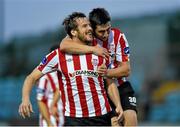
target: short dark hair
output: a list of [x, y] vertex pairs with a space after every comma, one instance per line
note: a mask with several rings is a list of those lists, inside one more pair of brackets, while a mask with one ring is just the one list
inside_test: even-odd
[[109, 15], [108, 11], [103, 8], [94, 8], [89, 14], [89, 18], [91, 25], [94, 31], [97, 25], [100, 25], [105, 24], [110, 21], [111, 21], [110, 15]]
[[77, 28], [77, 24], [75, 20], [78, 18], [84, 18], [87, 16], [83, 13], [79, 12], [73, 12], [72, 14], [68, 15], [69, 16], [65, 18], [63, 22], [63, 23], [65, 30], [70, 37], [72, 37], [71, 30], [76, 29]]

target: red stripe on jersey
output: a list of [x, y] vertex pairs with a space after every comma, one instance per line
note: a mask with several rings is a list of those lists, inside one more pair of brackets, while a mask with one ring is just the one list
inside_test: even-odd
[[112, 31], [114, 31], [114, 44], [117, 46], [118, 41], [120, 34], [121, 33], [119, 29], [112, 28]]
[[[101, 89], [101, 92], [105, 100], [105, 107], [107, 108], [107, 112], [110, 112], [111, 110], [108, 100], [105, 89], [103, 88], [105, 87], [103, 83], [103, 78], [99, 76], [98, 79]], [[99, 56], [98, 55], [99, 61], [99, 65], [97, 66], [100, 66], [103, 62], [103, 58]]]
[[108, 42], [106, 41], [104, 41], [102, 46], [108, 50]]
[[58, 77], [59, 87], [60, 93], [61, 91], [61, 96], [60, 96], [62, 100], [63, 106], [63, 113], [64, 115], [65, 103], [66, 99], [65, 98], [65, 94], [63, 85], [64, 85], [62, 81], [62, 76], [61, 72], [57, 71]]
[[[88, 117], [89, 113], [88, 112], [88, 108], [85, 94], [83, 85], [82, 78], [81, 76], [76, 76], [76, 82], [79, 96], [82, 110], [83, 116], [84, 117]], [[73, 55], [74, 69], [75, 70], [81, 70], [80, 61], [79, 55]], [[81, 62], [83, 62], [82, 60]]]
[[45, 64], [40, 63], [42, 64], [38, 66], [38, 71], [39, 69], [42, 73], [42, 71], [47, 64], [51, 61], [54, 56], [56, 56], [57, 52], [56, 54], [56, 51], [53, 51], [47, 58], [46, 56], [47, 60]]
[[[75, 111], [76, 107], [75, 109], [75, 104], [72, 92], [72, 90], [71, 85], [72, 87], [71, 82], [69, 77], [65, 75], [66, 79], [67, 92], [70, 106], [70, 115], [71, 117], [75, 117], [76, 115], [76, 111], [75, 113], [76, 109]], [[65, 58], [65, 54], [60, 52], [60, 49], [58, 49], [59, 55], [59, 62], [61, 67], [60, 67], [63, 73], [64, 72], [68, 72], [67, 62], [66, 64], [66, 62], [62, 62], [66, 60]]]
[[[98, 116], [102, 115], [101, 111], [101, 107], [100, 104], [97, 92], [93, 78], [89, 77], [88, 76], [88, 80], [92, 94], [93, 102], [95, 110], [96, 116]], [[93, 67], [91, 60], [92, 58], [92, 54], [87, 54], [86, 57], [87, 64], [88, 70], [94, 70]]]
[[52, 90], [53, 90], [54, 93], [56, 89], [56, 86], [51, 75], [48, 73], [47, 76], [50, 82]]
[[94, 38], [92, 42], [92, 45], [95, 46], [97, 45], [97, 39]]

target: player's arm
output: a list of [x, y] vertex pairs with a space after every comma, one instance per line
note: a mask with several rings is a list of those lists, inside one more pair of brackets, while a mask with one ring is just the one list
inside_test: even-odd
[[118, 67], [117, 68], [109, 69], [107, 71], [106, 76], [110, 78], [115, 78], [124, 77], [128, 77], [130, 73], [130, 65], [129, 61], [125, 62], [118, 62]]
[[[112, 79], [106, 78], [107, 86], [107, 88], [108, 94], [110, 98], [116, 107], [118, 111], [117, 114], [118, 112], [121, 117], [123, 112], [121, 105], [119, 93], [116, 85], [113, 81]], [[106, 74], [107, 68], [105, 64], [104, 63], [99, 66], [98, 67], [97, 71], [99, 75], [104, 76]]]
[[84, 45], [78, 43], [74, 41], [70, 38], [68, 37], [66, 37], [61, 41], [60, 46], [61, 51], [72, 54], [80, 54], [91, 53], [95, 54], [99, 56], [106, 57], [106, 58], [109, 57], [108, 51], [104, 48], [98, 46], [94, 46]]
[[48, 126], [52, 126], [53, 124], [51, 122], [50, 118], [50, 114], [47, 106], [43, 100], [38, 100], [38, 102], [39, 110], [43, 117], [46, 121], [48, 125]]
[[58, 88], [56, 88], [56, 89], [53, 96], [53, 100], [50, 107], [50, 112], [51, 112], [53, 116], [55, 116], [56, 119], [58, 115], [58, 113], [57, 104], [60, 98], [60, 93]]
[[123, 116], [123, 111], [120, 100], [120, 97], [117, 86], [116, 85], [113, 81], [113, 80], [107, 78], [106, 80], [107, 84], [107, 89], [108, 95], [116, 107], [116, 112], [118, 115], [118, 119], [122, 118]]
[[30, 117], [30, 113], [34, 112], [33, 111], [32, 106], [30, 100], [30, 93], [32, 89], [33, 85], [35, 85], [35, 82], [43, 75], [41, 71], [39, 71], [36, 67], [26, 78], [23, 85], [22, 92], [22, 101], [19, 107], [19, 113], [24, 119], [27, 115], [28, 116]]

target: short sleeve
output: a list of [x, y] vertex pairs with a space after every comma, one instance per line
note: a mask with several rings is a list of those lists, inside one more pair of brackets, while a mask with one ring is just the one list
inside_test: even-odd
[[58, 68], [58, 59], [57, 50], [56, 50], [52, 52], [51, 53], [44, 57], [42, 61], [37, 68], [39, 69], [37, 70], [39, 70], [44, 74], [46, 74], [50, 72], [56, 71]]
[[119, 38], [119, 40], [117, 44], [116, 51], [116, 60], [119, 62], [124, 62], [129, 61], [130, 51], [128, 42], [124, 34], [122, 32]]

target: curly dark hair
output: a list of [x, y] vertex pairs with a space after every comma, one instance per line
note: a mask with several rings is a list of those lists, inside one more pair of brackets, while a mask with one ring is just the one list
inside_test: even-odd
[[75, 20], [78, 18], [84, 18], [87, 16], [83, 13], [79, 12], [73, 12], [72, 14], [68, 15], [69, 16], [65, 18], [63, 22], [63, 23], [65, 30], [70, 37], [72, 37], [71, 30], [76, 29], [77, 28], [77, 24]]

